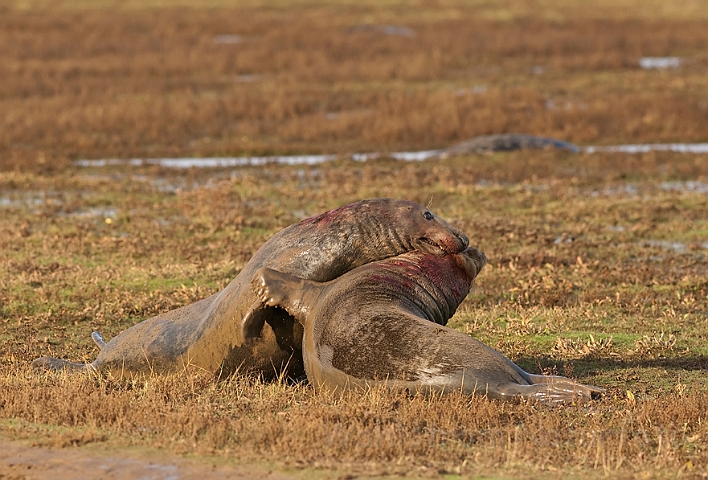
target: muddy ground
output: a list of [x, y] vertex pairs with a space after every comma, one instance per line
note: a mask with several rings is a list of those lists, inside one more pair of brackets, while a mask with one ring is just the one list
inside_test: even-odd
[[142, 457], [121, 451], [117, 452], [104, 451], [99, 453], [76, 449], [53, 449], [28, 445], [24, 442], [14, 442], [1, 440], [0, 447], [0, 478], [16, 480], [24, 479], [37, 480], [51, 478], [55, 480], [77, 480], [102, 478], [109, 479], [135, 479], [168, 480], [176, 479], [193, 480], [204, 478], [218, 479], [269, 480], [283, 480], [303, 477], [282, 473], [276, 473], [253, 465], [238, 467], [197, 464], [183, 459], [170, 458], [162, 454], [151, 454], [149, 461], [144, 453]]

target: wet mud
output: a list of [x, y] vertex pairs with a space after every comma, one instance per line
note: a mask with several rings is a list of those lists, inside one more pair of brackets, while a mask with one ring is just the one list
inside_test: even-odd
[[297, 478], [297, 476], [273, 472], [267, 469], [251, 466], [218, 466], [193, 463], [181, 458], [164, 456], [154, 459], [131, 457], [115, 452], [111, 454], [88, 453], [82, 449], [74, 448], [58, 449], [34, 446], [19, 442], [0, 440], [0, 479], [16, 479], [39, 480], [50, 479], [54, 480], [109, 479], [181, 480], [216, 479], [271, 480], [281, 480]]

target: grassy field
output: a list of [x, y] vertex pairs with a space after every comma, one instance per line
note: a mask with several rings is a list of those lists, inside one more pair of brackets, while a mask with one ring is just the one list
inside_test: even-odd
[[[244, 462], [338, 478], [348, 475], [479, 476], [499, 478], [708, 477], [708, 156], [655, 152], [638, 155], [549, 151], [517, 152], [406, 163], [383, 159], [362, 163], [342, 159], [325, 165], [176, 171], [155, 167], [77, 168], [77, 159], [411, 150], [437, 148], [483, 133], [532, 132], [582, 144], [708, 141], [708, 15], [698, 2], [579, 2], [346, 2], [206, 2], [195, 9], [176, 2], [0, 2], [0, 409], [0, 436], [37, 445], [115, 452], [158, 451], [212, 463]], [[406, 198], [423, 204], [465, 231], [490, 260], [450, 325], [491, 345], [531, 372], [558, 373], [608, 390], [591, 404], [553, 409], [455, 396], [426, 399], [378, 391], [340, 396], [315, 395], [307, 385], [269, 384], [245, 377], [218, 382], [202, 375], [185, 374], [132, 381], [34, 373], [29, 362], [42, 355], [91, 360], [98, 354], [89, 333], [99, 329], [107, 339], [147, 317], [199, 300], [225, 287], [266, 239], [290, 223], [349, 202], [379, 196]], [[643, 56], [677, 56], [683, 60], [677, 69], [643, 70], [638, 63]]]
[[[569, 1], [559, 8], [540, 2], [450, 2], [393, 2], [385, 7], [341, 2], [301, 5], [284, 2], [247, 8], [134, 8], [137, 4], [117, 2], [38, 2], [28, 9], [5, 6], [0, 17], [0, 111], [0, 166], [28, 168], [37, 164], [62, 169], [75, 158], [233, 155], [237, 154], [341, 152], [438, 148], [480, 134], [524, 131], [581, 143], [705, 141], [708, 116], [708, 13], [695, 13], [695, 2], [673, 3], [671, 8], [625, 0], [591, 7], [580, 1]], [[644, 70], [639, 67], [640, 57], [676, 55], [684, 60], [679, 69]]]

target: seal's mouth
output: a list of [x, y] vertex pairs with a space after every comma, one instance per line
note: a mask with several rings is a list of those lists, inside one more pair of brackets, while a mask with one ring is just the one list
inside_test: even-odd
[[447, 247], [436, 242], [426, 237], [422, 237], [418, 239], [421, 243], [430, 247], [428, 250], [430, 254], [431, 253], [439, 255], [446, 255], [452, 253]]

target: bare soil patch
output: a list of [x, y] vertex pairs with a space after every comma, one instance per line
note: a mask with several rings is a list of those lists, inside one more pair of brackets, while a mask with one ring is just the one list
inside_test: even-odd
[[165, 480], [176, 479], [195, 480], [205, 478], [218, 479], [269, 480], [280, 480], [296, 478], [286, 474], [273, 472], [253, 466], [243, 467], [230, 467], [213, 465], [198, 465], [192, 462], [160, 455], [149, 460], [121, 451], [116, 455], [106, 451], [101, 454], [87, 452], [86, 449], [55, 449], [28, 445], [24, 442], [0, 440], [0, 471], [3, 479], [42, 479], [51, 478], [55, 480], [98, 479], [125, 479], [148, 478], [154, 480]]

